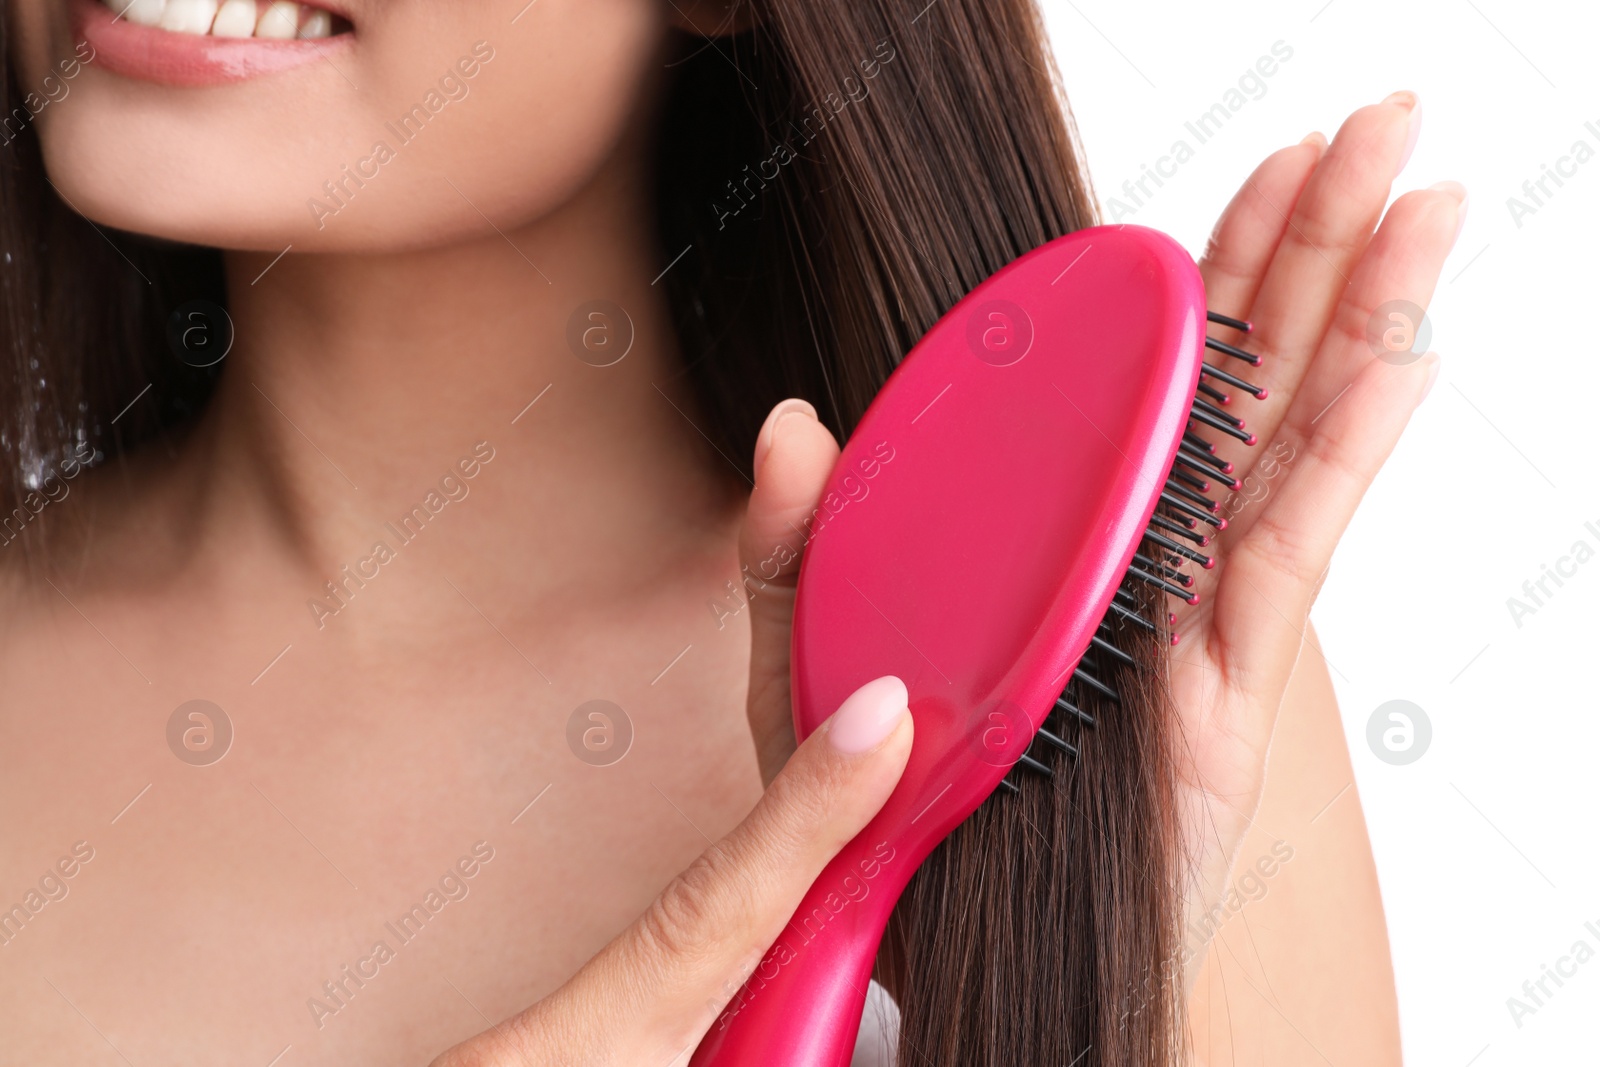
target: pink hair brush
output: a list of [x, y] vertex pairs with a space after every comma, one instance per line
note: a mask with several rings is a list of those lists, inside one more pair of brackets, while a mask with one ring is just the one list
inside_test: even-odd
[[1184, 563], [1210, 567], [1203, 528], [1226, 526], [1208, 492], [1212, 481], [1239, 488], [1203, 432], [1218, 431], [1254, 444], [1217, 384], [1263, 398], [1265, 391], [1203, 361], [1205, 348], [1257, 365], [1260, 358], [1206, 336], [1208, 320], [1244, 332], [1249, 324], [1205, 311], [1202, 278], [1188, 254], [1169, 237], [1144, 227], [1116, 226], [1075, 231], [1022, 256], [979, 285], [936, 324], [889, 379], [849, 440], [829, 481], [805, 552], [794, 617], [792, 696], [798, 737], [805, 738], [862, 683], [892, 672], [908, 684], [915, 745], [902, 778], [880, 813], [823, 871], [781, 936], [712, 1026], [692, 1061], [698, 1067], [848, 1067], [879, 942], [899, 895], [924, 857], [1005, 781], [1013, 765], [1048, 774], [1050, 767], [1026, 753], [1036, 738], [1076, 756], [1076, 747], [1045, 725], [1050, 718], [1092, 727], [1075, 696], [1090, 689], [1115, 702], [1105, 669], [1132, 659], [1114, 642], [1161, 631], [1139, 613], [1139, 585], [1195, 603]]

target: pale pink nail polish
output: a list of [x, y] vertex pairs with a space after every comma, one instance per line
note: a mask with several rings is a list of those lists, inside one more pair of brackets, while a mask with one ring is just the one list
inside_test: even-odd
[[1452, 248], [1459, 237], [1465, 222], [1470, 199], [1468, 190], [1460, 183], [1453, 181], [1441, 181], [1429, 186], [1430, 190], [1444, 192], [1456, 199], [1458, 204], [1458, 214], [1455, 232], [1452, 238]]
[[817, 415], [815, 409], [810, 403], [802, 399], [790, 398], [775, 406], [766, 419], [758, 435], [752, 470], [759, 477], [761, 469], [774, 444], [780, 423], [790, 415], [801, 414], [816, 421]]
[[1420, 405], [1426, 399], [1433, 389], [1439, 375], [1441, 364], [1439, 357], [1435, 355], [1428, 370], [1428, 376], [1423, 389], [1416, 404]]
[[1392, 94], [1382, 102], [1406, 108], [1410, 113], [1408, 132], [1399, 162], [1395, 172], [1396, 176], [1404, 170], [1411, 157], [1419, 137], [1422, 119], [1419, 96], [1412, 91], [1401, 91]]
[[828, 724], [827, 735], [830, 746], [840, 753], [859, 754], [875, 749], [891, 734], [907, 711], [908, 692], [904, 683], [895, 676], [886, 676], [865, 684], [845, 700]]

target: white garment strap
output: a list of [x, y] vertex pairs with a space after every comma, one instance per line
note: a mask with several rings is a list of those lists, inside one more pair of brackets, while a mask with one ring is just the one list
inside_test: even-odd
[[885, 989], [873, 980], [867, 992], [863, 1017], [850, 1067], [894, 1067], [900, 1020], [900, 1010]]

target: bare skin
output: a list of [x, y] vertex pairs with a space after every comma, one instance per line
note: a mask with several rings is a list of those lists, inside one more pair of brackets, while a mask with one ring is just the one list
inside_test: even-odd
[[1398, 1010], [1384, 914], [1365, 822], [1331, 680], [1310, 631], [1285, 698], [1268, 761], [1262, 804], [1247, 835], [1232, 880], [1238, 906], [1229, 906], [1188, 1004], [1191, 1043], [1197, 1067], [1261, 1062], [1282, 1065], [1344, 1064], [1397, 1065], [1401, 1062]]
[[[527, 16], [542, 34], [516, 39], [488, 5], [462, 4], [443, 28], [413, 5], [355, 4], [354, 23], [378, 27], [344, 68], [368, 93], [352, 96], [320, 65], [279, 80], [274, 108], [234, 88], [190, 94], [86, 69], [70, 105], [40, 118], [47, 160], [65, 196], [103, 223], [226, 247], [237, 340], [216, 399], [184, 440], [82, 478], [27, 531], [55, 554], [29, 568], [14, 545], [0, 562], [3, 596], [0, 809], [12, 814], [0, 853], [11, 896], [82, 840], [94, 855], [0, 953], [0, 1031], [21, 1063], [200, 1061], [307, 1063], [425, 1062], [458, 1041], [449, 1063], [622, 1062], [693, 1046], [711, 1004], [764, 949], [822, 863], [882, 804], [910, 748], [909, 716], [866, 753], [839, 753], [821, 733], [791, 757], [786, 698], [787, 599], [780, 589], [733, 614], [710, 610], [743, 559], [759, 559], [815, 498], [838, 445], [804, 412], [764, 429], [748, 504], [694, 425], [659, 288], [643, 170], [649, 61], [657, 57], [667, 15], [642, 0], [545, 1]], [[1278, 802], [1266, 756], [1311, 599], [1344, 522], [1423, 391], [1427, 366], [1373, 369], [1333, 324], [1397, 293], [1425, 304], [1456, 219], [1455, 196], [1437, 190], [1401, 200], [1372, 237], [1404, 139], [1405, 116], [1390, 103], [1358, 111], [1332, 149], [1289, 148], [1264, 164], [1252, 186], [1303, 219], [1310, 242], [1241, 193], [1202, 266], [1215, 306], [1257, 318], [1275, 398], [1253, 423], [1306, 449], [1290, 489], [1237, 523], [1205, 609], [1187, 616], [1174, 687], [1195, 756], [1184, 782], [1194, 879], [1184, 906], [1199, 915], [1225, 892], [1260, 802], [1264, 824]], [[335, 225], [310, 233], [299, 207], [307, 179], [334, 172], [341, 137], [410, 100], [420, 71], [492, 29], [499, 56], [438, 138], [420, 142]], [[602, 370], [577, 360], [564, 339], [571, 310], [600, 292], [628, 309], [638, 336], [626, 360]], [[213, 700], [236, 731], [225, 759], [193, 767], [168, 748], [167, 723], [179, 704]], [[635, 736], [621, 762], [593, 767], [568, 746], [568, 717], [597, 697], [625, 709]], [[25, 66], [38, 70], [62, 42], [55, 4], [19, 3]], [[323, 590], [383, 539], [395, 554], [339, 605]], [[435, 489], [451, 498], [409, 544], [384, 532]], [[386, 928], [435, 888], [447, 895], [420, 935], [401, 943]], [[358, 986], [347, 977], [383, 938], [394, 951]], [[1349, 384], [1353, 400], [1316, 427], [1311, 417]], [[1278, 617], [1248, 604], [1246, 584], [1264, 591]], [[528, 113], [558, 90], [576, 106]], [[1378, 902], [1369, 895], [1350, 906], [1370, 925]], [[1370, 864], [1363, 834], [1340, 846]], [[469, 182], [456, 198], [437, 175]]]
[[[503, 313], [526, 302], [521, 276], [474, 267], [510, 254], [493, 235], [484, 246], [340, 273], [317, 259], [283, 262], [234, 309], [240, 337], [222, 397], [174, 458], [149, 453], [128, 470], [86, 474], [27, 534], [69, 539], [45, 570], [23, 572], [15, 545], [6, 570], [3, 727], [8, 753], [0, 809], [28, 813], [3, 835], [8, 894], [80, 838], [96, 848], [64, 901], [50, 906], [8, 946], [0, 976], [8, 1051], [31, 1063], [117, 1062], [67, 998], [134, 1062], [269, 1058], [292, 1042], [298, 1062], [418, 1062], [484, 1024], [473, 1006], [497, 1020], [548, 993], [640, 913], [665, 883], [749, 810], [761, 790], [743, 711], [749, 637], [742, 613], [719, 627], [707, 605], [735, 573], [740, 508], [688, 422], [653, 388], [669, 355], [642, 298], [630, 301], [641, 336], [629, 358], [603, 376], [557, 344], [531, 354], [515, 333], [562, 335], [565, 323]], [[496, 850], [463, 899], [320, 1029], [306, 1004], [481, 839]], [[167, 749], [166, 724], [175, 707], [197, 697], [216, 702], [235, 724], [234, 750], [213, 767], [186, 766]], [[632, 750], [614, 767], [585, 766], [567, 747], [568, 714], [595, 697], [623, 706], [637, 730]], [[484, 440], [495, 454], [410, 546], [386, 532]], [[381, 538], [398, 554], [321, 628], [306, 603]], [[394, 292], [432, 292], [434, 301], [394, 302]], [[318, 332], [328, 348], [297, 343]]]

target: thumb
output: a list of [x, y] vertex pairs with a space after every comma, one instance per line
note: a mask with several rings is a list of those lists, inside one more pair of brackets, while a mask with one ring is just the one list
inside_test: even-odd
[[791, 398], [774, 407], [758, 434], [754, 460], [756, 484], [750, 498], [739, 541], [743, 594], [748, 598], [751, 647], [748, 713], [763, 782], [771, 781], [795, 747], [790, 705], [790, 656], [792, 621], [801, 552], [810, 533], [809, 524], [840, 449], [830, 432], [817, 419], [815, 409], [805, 401]]
[[550, 1033], [584, 1053], [581, 1062], [669, 1063], [693, 1048], [770, 947], [828, 861], [876, 815], [898, 781], [911, 751], [913, 729], [904, 682], [890, 675], [863, 685], [798, 749], [745, 820], [674, 879], [644, 913], [555, 994], [530, 1010], [531, 1031], [512, 1025], [548, 1055]]

